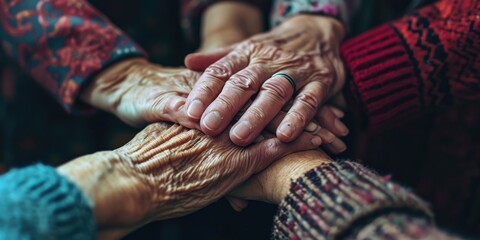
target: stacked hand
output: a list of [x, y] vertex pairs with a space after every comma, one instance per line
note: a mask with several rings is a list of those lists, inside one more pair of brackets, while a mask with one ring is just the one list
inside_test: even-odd
[[[178, 123], [189, 128], [202, 129], [199, 123], [190, 119], [184, 109], [186, 99], [200, 76], [200, 73], [182, 68], [167, 68], [151, 63], [143, 59], [129, 59], [114, 65], [100, 73], [82, 94], [82, 99], [94, 106], [112, 113], [125, 122], [133, 126], [142, 126], [152, 122], [165, 121]], [[339, 123], [343, 113], [335, 108], [326, 106], [321, 109], [317, 114], [318, 123], [311, 122], [305, 130], [320, 137], [316, 140], [336, 144], [336, 137], [329, 130], [334, 128]], [[280, 111], [270, 118], [265, 128], [273, 133], [286, 116], [286, 112]], [[245, 110], [249, 109], [248, 105], [239, 112], [235, 113], [237, 120], [241, 117]]]
[[[320, 111], [325, 101], [340, 91], [344, 82], [344, 69], [337, 49], [344, 34], [341, 24], [332, 18], [317, 16], [299, 16], [291, 19], [268, 33], [257, 35], [235, 46], [226, 48], [207, 54], [192, 54], [185, 59], [188, 68], [204, 72], [188, 97], [184, 110], [192, 123], [199, 123], [202, 131], [207, 134], [213, 136], [223, 132], [233, 119], [243, 109], [244, 113], [230, 131], [230, 139], [236, 144], [244, 146], [251, 143], [282, 109], [288, 112], [276, 132], [276, 136], [283, 142], [292, 141], [302, 133], [310, 121], [314, 119], [336, 136], [344, 136], [349, 132], [339, 120], [329, 122], [322, 118], [327, 110], [327, 115], [342, 115], [333, 109]], [[328, 147], [335, 152], [343, 151], [346, 147], [337, 137]], [[277, 73], [284, 73], [290, 76], [294, 82], [290, 83], [287, 77], [279, 76], [271, 77]], [[294, 93], [294, 87], [299, 90]]]
[[252, 175], [260, 171], [276, 160], [290, 153], [319, 147], [319, 142], [315, 141], [316, 136], [310, 133], [302, 133], [298, 139], [290, 143], [282, 143], [271, 135], [264, 135], [266, 139], [248, 147], [239, 147], [228, 141], [228, 133], [223, 133], [216, 137], [209, 137], [196, 130], [190, 130], [178, 125], [171, 125], [164, 123], [156, 123], [148, 126], [123, 147], [111, 152], [101, 152], [76, 159], [60, 167], [59, 171], [77, 184], [93, 201], [100, 234], [111, 237], [117, 237], [151, 221], [171, 218], [186, 215], [204, 207], [221, 198]]

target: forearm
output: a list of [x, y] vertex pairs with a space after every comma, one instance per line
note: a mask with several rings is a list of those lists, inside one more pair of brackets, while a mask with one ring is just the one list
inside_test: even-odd
[[143, 52], [138, 45], [118, 29], [103, 15], [85, 0], [65, 1], [43, 1], [37, 0], [15, 1], [8, 0], [0, 3], [0, 38], [7, 53], [23, 67], [29, 71], [33, 78], [46, 88], [67, 110], [71, 110], [81, 89], [94, 74], [115, 61], [134, 56], [144, 56]]
[[431, 216], [426, 204], [404, 188], [390, 181], [388, 176], [384, 177], [378, 176], [367, 169], [356, 163], [348, 162], [325, 164], [309, 171], [302, 177], [293, 182], [290, 188], [290, 192], [282, 202], [276, 216], [273, 234], [274, 238], [325, 238], [332, 239], [338, 237], [346, 237], [357, 239], [362, 236], [373, 237], [378, 236], [380, 240], [387, 236], [393, 239], [438, 237], [442, 239], [451, 239], [448, 235], [437, 229], [429, 220]]
[[226, 1], [213, 4], [207, 8], [202, 17], [201, 36], [202, 38], [201, 43], [202, 43], [200, 51], [205, 52], [218, 47], [224, 47], [241, 41], [253, 35], [262, 31], [263, 25], [263, 20], [261, 10], [257, 7], [252, 5], [239, 2], [232, 2]]

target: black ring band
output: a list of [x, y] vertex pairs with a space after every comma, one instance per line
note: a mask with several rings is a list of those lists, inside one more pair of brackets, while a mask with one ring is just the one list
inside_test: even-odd
[[281, 76], [288, 80], [288, 81], [291, 85], [293, 89], [293, 94], [297, 93], [296, 92], [296, 84], [294, 80], [291, 76], [287, 74], [282, 72], [279, 72], [272, 75], [272, 78], [277, 76]]

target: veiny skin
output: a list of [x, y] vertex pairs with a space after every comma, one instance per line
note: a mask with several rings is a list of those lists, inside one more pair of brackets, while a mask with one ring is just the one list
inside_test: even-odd
[[[280, 110], [285, 109], [288, 113], [276, 132], [277, 137], [284, 142], [292, 141], [301, 133], [327, 100], [338, 92], [343, 86], [345, 79], [343, 64], [339, 55], [339, 46], [344, 34], [343, 28], [339, 22], [332, 18], [312, 16], [294, 18], [266, 33], [254, 36], [234, 46], [225, 48], [208, 54], [201, 53], [189, 55], [186, 59], [187, 68], [204, 71], [189, 95], [184, 109], [192, 120], [200, 120], [201, 130], [207, 134], [213, 136], [222, 132], [229, 124], [234, 117], [250, 99], [254, 100], [230, 132], [230, 139], [236, 144], [245, 146], [251, 143]], [[279, 71], [289, 75], [295, 80], [297, 91], [295, 94], [291, 85], [283, 76], [270, 77]], [[328, 128], [337, 136], [345, 136], [349, 131], [344, 127]], [[248, 135], [238, 134], [237, 127], [241, 125], [246, 126], [251, 129]], [[216, 115], [218, 120], [211, 121]], [[288, 102], [293, 96], [293, 102]], [[211, 125], [213, 121], [219, 123]]]
[[309, 132], [304, 133], [293, 143], [282, 143], [271, 135], [259, 143], [244, 147], [237, 146], [229, 140], [228, 131], [214, 137], [210, 137], [195, 129], [188, 129], [182, 126], [163, 123], [153, 123], [140, 132], [128, 143], [116, 150], [101, 152], [79, 158], [59, 167], [58, 171], [66, 176], [81, 188], [84, 193], [92, 199], [95, 207], [96, 220], [100, 235], [111, 237], [121, 236], [149, 222], [182, 216], [198, 210], [218, 200], [243, 182], [275, 161], [292, 152], [318, 148], [321, 142], [313, 141], [316, 136]]

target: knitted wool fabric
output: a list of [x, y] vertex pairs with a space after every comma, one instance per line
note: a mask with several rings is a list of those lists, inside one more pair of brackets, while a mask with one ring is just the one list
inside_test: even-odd
[[0, 239], [57, 239], [61, 240], [68, 239], [95, 239], [96, 233], [94, 214], [92, 210], [92, 204], [88, 198], [72, 183], [64, 177], [59, 175], [54, 168], [42, 165], [33, 165], [35, 166], [12, 170], [0, 177], [0, 194], [2, 197], [0, 203]]
[[355, 93], [350, 98], [358, 108], [357, 112], [362, 115], [365, 120], [364, 125], [374, 132], [386, 127], [386, 122], [398, 121], [408, 118], [429, 107], [440, 105], [457, 104], [465, 102], [480, 101], [480, 28], [480, 0], [441, 0], [396, 21], [381, 26], [348, 41], [342, 46], [341, 51], [347, 69], [351, 76], [346, 94]]
[[397, 239], [458, 239], [435, 227], [430, 220], [431, 214], [426, 204], [406, 189], [392, 182], [389, 176], [385, 177], [379, 176], [357, 163], [347, 161], [343, 162], [325, 164], [307, 172], [304, 176], [293, 182], [289, 193], [280, 205], [274, 220], [272, 239]]

